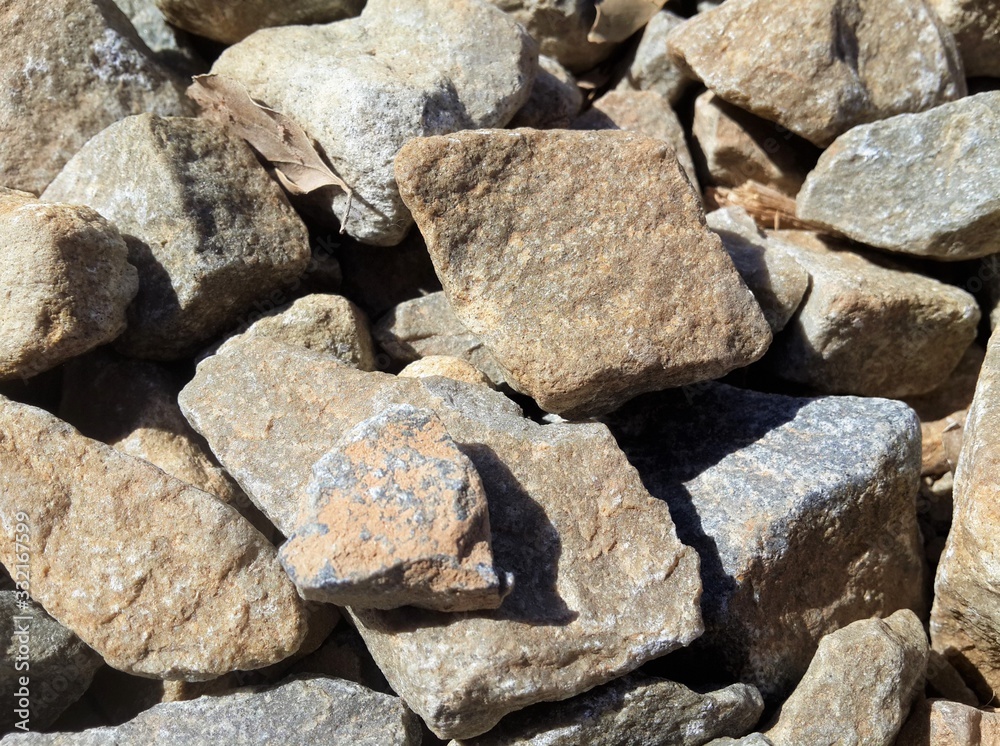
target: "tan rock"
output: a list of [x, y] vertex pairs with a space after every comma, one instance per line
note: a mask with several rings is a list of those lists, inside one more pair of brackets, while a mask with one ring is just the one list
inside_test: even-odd
[[981, 710], [956, 702], [941, 700], [926, 700], [916, 705], [895, 742], [895, 746], [995, 746], [1000, 743], [1000, 713], [992, 708]]
[[1000, 77], [1000, 4], [995, 0], [929, 0], [928, 3], [954, 35], [956, 43], [964, 64], [966, 74], [970, 77], [977, 76]]
[[717, 8], [701, 13], [670, 33], [667, 41], [674, 60], [727, 102], [778, 123], [822, 148], [852, 127], [907, 112], [922, 111], [966, 95], [963, 71], [953, 37], [922, 0], [887, 0], [872, 5], [862, 0], [793, 0], [779, 4], [766, 0], [730, 0]]
[[583, 101], [583, 97], [574, 76], [554, 59], [543, 55], [539, 57], [539, 69], [529, 97], [507, 125], [511, 128], [531, 127], [539, 129], [563, 128], [568, 126], [580, 111]]
[[43, 204], [30, 194], [0, 188], [0, 240], [6, 248], [0, 260], [0, 380], [28, 378], [116, 338], [126, 327], [126, 308], [138, 291], [137, 269], [127, 262], [128, 249], [119, 231], [91, 209], [59, 204]]
[[429, 356], [413, 362], [400, 371], [399, 376], [403, 377], [420, 378], [434, 376], [441, 376], [466, 383], [486, 385], [495, 388], [489, 378], [481, 371], [472, 364], [458, 358], [446, 356]]
[[640, 393], [721, 376], [760, 357], [770, 342], [770, 331], [755, 300], [735, 271], [717, 236], [706, 228], [699, 201], [669, 144], [631, 133], [516, 130], [465, 132], [446, 137], [414, 139], [402, 149], [395, 165], [401, 193], [423, 234], [449, 300], [460, 321], [484, 342], [512, 387], [535, 398], [544, 410], [573, 417], [608, 411]]
[[[260, 668], [294, 654], [306, 634], [305, 612], [293, 586], [279, 565], [274, 547], [232, 508], [144, 462], [88, 438], [44, 411], [4, 399], [0, 401], [0, 468], [4, 474], [0, 502], [5, 540], [0, 547], [0, 560], [9, 569], [28, 563], [31, 595], [55, 618], [101, 654], [110, 665], [125, 671], [154, 678], [206, 679], [238, 669]], [[27, 534], [27, 563], [15, 548], [15, 535]]]

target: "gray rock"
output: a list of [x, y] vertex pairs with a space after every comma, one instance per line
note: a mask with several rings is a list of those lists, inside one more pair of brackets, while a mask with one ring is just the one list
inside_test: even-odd
[[584, 100], [574, 76], [554, 59], [544, 56], [539, 56], [539, 69], [528, 99], [509, 122], [508, 127], [513, 128], [531, 127], [541, 129], [565, 128], [578, 114]]
[[244, 746], [270, 746], [275, 743], [290, 746], [309, 746], [316, 744], [335, 746], [419, 746], [421, 739], [420, 723], [398, 698], [372, 691], [352, 682], [323, 677], [298, 677], [269, 688], [246, 689], [219, 696], [203, 696], [193, 701], [161, 703], [119, 726], [94, 728], [78, 733], [34, 733], [9, 736], [4, 743], [28, 746], [143, 746], [154, 743], [171, 743], [189, 746], [216, 746], [220, 744], [240, 744]]
[[724, 100], [781, 125], [823, 148], [852, 127], [907, 112], [922, 111], [966, 95], [963, 71], [953, 37], [922, 0], [886, 0], [872, 5], [862, 0], [789, 0], [778, 5], [769, 0], [729, 0], [719, 7], [697, 15], [670, 33], [668, 43], [673, 59]]
[[728, 737], [716, 739], [709, 742], [705, 746], [774, 746], [770, 740], [764, 735], [760, 733], [754, 733], [737, 739]]
[[802, 681], [781, 708], [777, 722], [764, 733], [775, 746], [798, 746], [802, 744], [852, 744], [858, 746], [892, 746], [918, 695], [922, 695], [928, 652], [926, 633], [917, 616], [908, 610], [901, 610], [885, 619], [860, 620], [828, 635], [823, 639]]
[[915, 499], [920, 471], [920, 430], [915, 414], [901, 402], [848, 397], [798, 398], [753, 392], [712, 383], [643, 397], [626, 406], [610, 419], [611, 429], [652, 494], [668, 503], [682, 540], [699, 551], [704, 592], [701, 602], [707, 633], [688, 650], [673, 654], [679, 665], [756, 685], [769, 702], [778, 702], [805, 671], [822, 636], [860, 618], [889, 614], [901, 608], [925, 609], [922, 547], [917, 527]]
[[129, 19], [138, 34], [163, 65], [185, 75], [193, 75], [206, 72], [209, 66], [197, 51], [190, 35], [168, 24], [162, 12], [158, 9], [154, 0], [112, 0]]
[[220, 127], [203, 120], [142, 115], [119, 121], [92, 139], [66, 166], [42, 196], [44, 200], [87, 205], [118, 225], [129, 246], [129, 260], [139, 268], [139, 293], [128, 314], [128, 329], [116, 346], [130, 356], [161, 360], [177, 359], [195, 352], [199, 346], [235, 324], [253, 301], [292, 283], [309, 263], [308, 232], [276, 182], [268, 176], [245, 141], [226, 134]]
[[815, 170], [811, 172], [797, 199], [797, 215], [866, 244], [896, 252], [946, 260], [960, 260], [980, 257], [1000, 251], [1000, 178], [1000, 150], [995, 146], [1000, 136], [1000, 90], [971, 96], [919, 114], [900, 115], [878, 123], [856, 127], [836, 140], [822, 155]]
[[289, 498], [327, 447], [350, 428], [394, 403], [434, 410], [477, 469], [487, 493], [495, 566], [514, 575], [514, 590], [496, 611], [451, 614], [413, 609], [352, 612], [359, 630], [396, 693], [441, 737], [469, 738], [487, 731], [506, 714], [538, 702], [569, 697], [632, 671], [648, 660], [690, 643], [702, 631], [698, 611], [699, 583], [695, 553], [676, 540], [667, 506], [651, 498], [604, 426], [596, 424], [539, 425], [525, 419], [515, 403], [488, 388], [439, 378], [410, 379], [357, 371], [320, 354], [281, 345], [266, 339], [235, 340], [204, 362], [180, 398], [186, 415], [258, 503], [286, 511]]
[[970, 77], [977, 76], [1000, 77], [1000, 23], [996, 22], [1000, 14], [1000, 4], [995, 0], [928, 0], [928, 3], [954, 35], [956, 43], [964, 64], [966, 74]]
[[667, 48], [667, 35], [676, 27], [683, 23], [685, 19], [668, 10], [662, 10], [652, 17], [647, 25], [624, 78], [618, 83], [617, 90], [648, 90], [661, 94], [671, 105], [675, 105], [693, 81], [669, 56]]
[[146, 111], [165, 116], [186, 114], [194, 108], [184, 96], [179, 81], [157, 62], [126, 17], [111, 0], [21, 0], [5, 3], [0, 10], [0, 45], [5, 53], [0, 68], [0, 132], [0, 186], [41, 193], [64, 165], [92, 136], [119, 119]]
[[699, 746], [719, 735], [744, 733], [757, 723], [764, 706], [759, 693], [752, 687], [739, 684], [701, 694], [675, 682], [634, 674], [624, 677], [563, 702], [536, 705], [507, 717], [488, 733], [477, 738], [452, 742], [450, 746], [635, 746]]
[[400, 244], [413, 222], [398, 193], [392, 166], [395, 155], [408, 139], [472, 128], [504, 126], [529, 98], [537, 69], [537, 47], [520, 26], [483, 0], [413, 0], [402, 5], [391, 0], [369, 0], [361, 17], [323, 26], [264, 29], [223, 52], [211, 71], [239, 80], [255, 98], [293, 118], [319, 143], [336, 172], [355, 190], [350, 216], [346, 215], [348, 196], [342, 193], [331, 194], [332, 208], [349, 235], [377, 246]]

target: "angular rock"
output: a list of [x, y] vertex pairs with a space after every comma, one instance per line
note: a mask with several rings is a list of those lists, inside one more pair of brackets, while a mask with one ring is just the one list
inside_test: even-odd
[[480, 384], [494, 387], [489, 378], [481, 371], [470, 363], [458, 358], [443, 356], [429, 356], [413, 362], [406, 366], [398, 375], [402, 377], [420, 378], [434, 376], [441, 376], [472, 384]]
[[723, 676], [756, 685], [769, 702], [779, 702], [805, 671], [822, 636], [860, 618], [889, 614], [901, 608], [925, 609], [922, 549], [917, 528], [915, 502], [920, 466], [920, 436], [915, 414], [901, 402], [848, 397], [798, 398], [741, 390], [714, 383], [642, 397], [609, 418], [612, 431], [653, 496], [667, 501], [682, 540], [700, 553], [704, 593], [701, 604], [707, 632], [692, 648], [672, 655], [681, 671], [702, 671], [716, 680]]
[[365, 0], [287, 0], [278, 4], [267, 0], [155, 0], [156, 4], [170, 23], [189, 32], [229, 45], [238, 42], [259, 29], [285, 25], [326, 23], [356, 16], [360, 13], [365, 4]]
[[886, 250], [944, 260], [971, 259], [998, 252], [1000, 227], [1000, 150], [995, 145], [1000, 136], [1000, 91], [977, 94], [920, 114], [904, 115], [856, 128], [841, 137], [822, 155], [815, 170], [811, 172], [797, 199], [797, 216], [834, 230], [860, 242]]
[[42, 199], [88, 205], [118, 226], [129, 244], [129, 260], [139, 268], [139, 293], [128, 314], [128, 328], [117, 347], [130, 356], [167, 361], [185, 356], [235, 323], [253, 301], [293, 282], [309, 263], [308, 233], [276, 182], [268, 176], [245, 141], [225, 134], [220, 127], [203, 120], [142, 115], [119, 121], [92, 139], [66, 166], [45, 192]]
[[255, 98], [294, 119], [319, 143], [334, 169], [355, 190], [350, 213], [347, 217], [348, 197], [342, 193], [331, 194], [332, 208], [348, 234], [364, 242], [387, 247], [402, 241], [413, 222], [399, 195], [392, 169], [393, 158], [406, 141], [414, 137], [446, 134], [464, 129], [504, 126], [529, 98], [537, 67], [537, 47], [520, 26], [482, 0], [414, 0], [403, 5], [390, 0], [369, 0], [360, 18], [323, 26], [264, 29], [224, 52], [211, 71], [239, 80]]
[[410, 605], [443, 611], [461, 611], [498, 608], [504, 583], [493, 568], [487, 501], [481, 480], [469, 458], [461, 452], [434, 411], [404, 405], [389, 408], [352, 428], [312, 469], [312, 477], [297, 500], [302, 506], [295, 529], [279, 552], [281, 562], [304, 598], [345, 606], [386, 609]]
[[696, 556], [676, 539], [667, 506], [651, 499], [604, 426], [596, 424], [539, 425], [525, 418], [513, 402], [489, 388], [439, 378], [409, 379], [357, 371], [319, 354], [260, 339], [236, 339], [200, 365], [196, 377], [181, 394], [182, 409], [257, 502], [284, 510], [313, 463], [351, 427], [396, 403], [434, 410], [480, 474], [488, 497], [495, 565], [514, 576], [514, 589], [496, 611], [452, 614], [413, 609], [384, 612], [353, 610], [354, 621], [394, 690], [443, 738], [467, 738], [484, 733], [508, 713], [540, 701], [566, 698], [632, 671], [650, 659], [689, 643], [701, 632]]
[[540, 55], [538, 72], [526, 103], [521, 107], [507, 125], [511, 128], [530, 127], [540, 129], [565, 128], [578, 114], [584, 101], [574, 76], [554, 59]]
[[980, 313], [974, 298], [961, 289], [906, 270], [872, 255], [848, 250], [842, 243], [807, 232], [777, 231], [770, 234], [769, 249], [791, 255], [811, 275], [811, 289], [798, 312], [772, 346], [765, 363], [786, 380], [805, 384], [824, 393], [841, 393], [868, 396], [903, 397], [924, 394], [943, 384], [975, 337]]
[[93, 136], [118, 119], [148, 111], [164, 116], [185, 114], [192, 109], [180, 85], [153, 57], [125, 16], [111, 0], [19, 0], [0, 7], [0, 42], [6, 61], [0, 69], [0, 133], [0, 186], [41, 193], [66, 162]]
[[[488, 348], [511, 386], [535, 399], [545, 411], [576, 417], [608, 411], [640, 393], [721, 376], [760, 357], [770, 342], [770, 331], [754, 298], [737, 274], [716, 235], [705, 227], [699, 199], [682, 170], [671, 145], [633, 133], [518, 130], [465, 132], [448, 137], [415, 139], [405, 146], [395, 162], [401, 193], [416, 218], [455, 314]], [[581, 229], [580, 215], [588, 215]]]
[[673, 61], [668, 55], [667, 34], [686, 20], [668, 10], [662, 10], [652, 17], [646, 27], [624, 78], [618, 83], [617, 90], [649, 90], [660, 94], [673, 106], [693, 81]]
[[394, 360], [400, 363], [409, 363], [425, 357], [447, 356], [461, 359], [468, 362], [483, 372], [496, 385], [504, 383], [503, 374], [479, 338], [468, 330], [457, 318], [444, 292], [435, 292], [400, 304], [380, 320], [373, 330], [374, 336], [384, 351]]
[[901, 610], [885, 619], [860, 620], [828, 635], [822, 640], [808, 671], [791, 696], [782, 706], [776, 723], [764, 733], [775, 746], [797, 746], [801, 744], [846, 743], [870, 746], [892, 746], [917, 696], [922, 694], [928, 651], [926, 634], [918, 618], [911, 611]]
[[719, 735], [745, 733], [757, 723], [764, 708], [759, 692], [741, 683], [701, 695], [676, 682], [636, 674], [632, 674], [563, 702], [537, 705], [509, 716], [488, 733], [477, 738], [452, 742], [451, 746], [577, 746], [584, 744], [646, 744], [650, 746], [699, 746]]
[[118, 337], [126, 327], [126, 308], [138, 291], [137, 269], [127, 262], [128, 247], [117, 229], [92, 210], [63, 204], [43, 204], [28, 193], [0, 189], [0, 242], [6, 247], [0, 259], [0, 287], [3, 293], [0, 308], [0, 381], [31, 377]]
[[233, 509], [148, 464], [88, 438], [42, 410], [0, 398], [0, 512], [5, 518], [0, 561], [13, 572], [25, 554], [15, 551], [15, 535], [27, 534], [31, 597], [117, 669], [149, 677], [199, 680], [236, 670], [262, 667], [286, 658], [298, 648], [307, 632], [303, 607], [271, 544]]
[[419, 721], [397, 697], [371, 691], [353, 682], [321, 677], [301, 677], [288, 680], [276, 686], [245, 689], [220, 696], [204, 696], [191, 701], [163, 703], [143, 712], [128, 722], [115, 727], [94, 728], [78, 733], [32, 733], [7, 737], [10, 743], [26, 746], [144, 746], [153, 743], [199, 744], [245, 744], [249, 746], [272, 744], [328, 744], [332, 746], [420, 746], [421, 736]]
[[189, 34], [170, 25], [156, 5], [155, 0], [113, 0], [120, 10], [128, 17], [136, 32], [163, 65], [186, 76], [200, 74], [207, 71], [209, 66], [197, 50], [192, 38]]
[[928, 0], [928, 4], [937, 14], [953, 34], [964, 64], [966, 75], [970, 77], [977, 76], [1000, 77], [1000, 4], [995, 0]]
[[835, 138], [855, 126], [907, 112], [923, 111], [966, 95], [964, 75], [953, 37], [922, 0], [888, 0], [873, 5], [860, 0], [793, 0], [778, 5], [768, 0], [732, 0], [696, 16], [669, 34], [668, 43], [673, 60], [726, 101], [779, 124], [822, 148], [830, 144]]
[[926, 700], [915, 705], [909, 717], [898, 736], [894, 746], [994, 746], [1000, 742], [1000, 713], [993, 709], [982, 710], [955, 702], [943, 700]]

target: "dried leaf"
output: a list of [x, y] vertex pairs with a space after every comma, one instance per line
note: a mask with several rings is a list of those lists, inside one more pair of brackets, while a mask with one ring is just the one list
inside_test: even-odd
[[246, 140], [274, 169], [275, 176], [284, 188], [292, 194], [306, 194], [327, 186], [338, 187], [349, 197], [341, 232], [345, 231], [353, 197], [353, 190], [326, 163], [314, 142], [302, 128], [290, 118], [255, 101], [243, 85], [233, 79], [215, 74], [194, 76], [187, 93], [202, 109], [203, 116], [225, 127], [229, 132]]
[[665, 4], [666, 0], [600, 0], [597, 6], [597, 16], [593, 26], [588, 35], [588, 40], [595, 43], [608, 42], [621, 42], [643, 27]]
[[771, 188], [753, 181], [748, 181], [736, 188], [708, 188], [705, 192], [706, 208], [711, 209], [732, 205], [743, 207], [762, 229], [790, 229], [809, 230], [828, 233], [827, 229], [814, 223], [796, 217], [796, 203], [794, 199]]

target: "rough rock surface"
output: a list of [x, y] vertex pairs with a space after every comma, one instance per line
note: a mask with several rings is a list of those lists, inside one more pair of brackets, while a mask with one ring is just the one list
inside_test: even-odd
[[[397, 151], [412, 137], [447, 134], [461, 129], [504, 126], [529, 97], [537, 69], [537, 47], [520, 26], [482, 0], [413, 0], [402, 5], [392, 0], [369, 0], [361, 17], [329, 25], [262, 30], [224, 52], [213, 67], [213, 72], [240, 80], [255, 98], [293, 118], [319, 143], [336, 172], [355, 190], [351, 210], [344, 226], [348, 234], [367, 243], [388, 247], [400, 243], [413, 223], [395, 184], [392, 163]], [[335, 215], [344, 224], [348, 202], [346, 193], [330, 194]]]
[[800, 684], [782, 707], [776, 723], [764, 733], [775, 746], [799, 746], [803, 744], [863, 744], [867, 746], [892, 746], [917, 696], [922, 693], [928, 653], [926, 634], [920, 621], [911, 611], [901, 610], [885, 619], [861, 620], [828, 635], [821, 641], [815, 657]]
[[716, 736], [744, 733], [756, 724], [763, 710], [763, 700], [753, 687], [739, 684], [701, 694], [674, 682], [633, 673], [564, 702], [540, 704], [509, 716], [488, 733], [477, 738], [452, 742], [451, 746], [578, 746], [610, 744], [644, 744], [660, 746], [700, 746]]
[[494, 570], [486, 495], [474, 465], [452, 440], [439, 417], [433, 411], [404, 405], [391, 407], [358, 424], [313, 466], [311, 479], [297, 501], [302, 505], [296, 528], [279, 552], [282, 564], [305, 598], [345, 606], [391, 609], [409, 605], [444, 611], [495, 609], [502, 601], [503, 581]]
[[468, 383], [485, 385], [493, 387], [492, 383], [486, 375], [472, 364], [458, 358], [447, 356], [429, 356], [413, 362], [402, 369], [398, 375], [404, 377], [420, 378], [434, 376], [441, 376]]
[[146, 110], [165, 116], [187, 114], [191, 109], [178, 82], [156, 61], [124, 15], [111, 0], [20, 0], [0, 6], [0, 45], [4, 50], [4, 62], [0, 67], [0, 133], [0, 185], [40, 193], [66, 163], [91, 137], [117, 120]]
[[212, 746], [216, 744], [239, 744], [247, 746], [268, 746], [272, 744], [321, 744], [333, 746], [419, 746], [421, 739], [419, 722], [398, 698], [372, 691], [352, 682], [322, 677], [298, 677], [269, 688], [246, 689], [219, 696], [204, 696], [191, 701], [163, 703], [143, 712], [125, 724], [115, 727], [92, 728], [81, 733], [32, 733], [7, 737], [10, 743], [31, 746], [145, 746], [152, 743], [188, 744], [192, 746]]
[[156, 0], [156, 4], [170, 23], [189, 32], [226, 44], [236, 43], [259, 29], [276, 26], [324, 23], [335, 21], [358, 15], [365, 4], [365, 0], [285, 0], [279, 3], [268, 0]]
[[304, 611], [294, 587], [280, 567], [275, 549], [232, 508], [148, 464], [88, 438], [44, 411], [0, 398], [0, 468], [5, 476], [0, 491], [0, 515], [5, 539], [0, 545], [0, 560], [12, 572], [19, 563], [14, 540], [16, 534], [28, 534], [31, 595], [44, 609], [120, 670], [150, 677], [204, 679], [234, 670], [264, 667], [294, 654], [307, 632]]
[[995, 0], [927, 0], [929, 4], [953, 34], [964, 64], [966, 75], [1000, 77], [1000, 4]]
[[971, 259], [1000, 251], [1000, 179], [1000, 150], [995, 146], [1000, 136], [1000, 91], [981, 93], [919, 114], [900, 115], [881, 122], [857, 127], [841, 137], [822, 155], [815, 170], [811, 172], [797, 199], [797, 216], [834, 230], [860, 242], [892, 251], [945, 260]]
[[982, 710], [956, 702], [943, 700], [925, 700], [914, 705], [911, 714], [898, 736], [894, 746], [994, 746], [1000, 742], [1000, 713], [993, 708]]
[[574, 76], [554, 59], [544, 56], [539, 56], [539, 68], [529, 98], [509, 122], [509, 128], [530, 127], [540, 129], [564, 128], [578, 115], [584, 99]]
[[113, 0], [131, 22], [136, 32], [164, 66], [185, 75], [192, 75], [206, 72], [209, 67], [197, 50], [190, 35], [170, 25], [156, 5], [155, 0]]
[[293, 282], [310, 262], [307, 231], [277, 184], [260, 165], [245, 141], [226, 135], [218, 126], [202, 120], [141, 115], [116, 123], [91, 140], [66, 166], [42, 196], [45, 200], [87, 205], [115, 223], [127, 239], [130, 261], [139, 269], [139, 293], [128, 313], [128, 328], [117, 347], [130, 356], [164, 360], [174, 359], [193, 353], [201, 344], [239, 322], [239, 316], [256, 299]]
[[925, 610], [922, 551], [914, 510], [920, 464], [920, 437], [916, 416], [901, 402], [848, 397], [798, 398], [747, 391], [713, 383], [642, 397], [611, 417], [612, 431], [652, 494], [668, 503], [682, 540], [700, 553], [704, 594], [701, 602], [707, 632], [685, 656], [692, 670], [713, 672], [714, 660], [726, 675], [757, 686], [772, 703], [788, 692], [805, 670], [822, 636], [860, 618], [889, 614], [901, 608]]
[[685, 19], [668, 10], [662, 10], [652, 17], [647, 25], [624, 78], [618, 83], [617, 90], [649, 90], [660, 94], [672, 105], [677, 103], [681, 96], [691, 83], [691, 78], [682, 71], [668, 55], [667, 36], [673, 29], [683, 23]]
[[726, 101], [782, 125], [822, 148], [830, 144], [837, 136], [858, 125], [902, 113], [922, 111], [966, 95], [963, 71], [953, 37], [922, 0], [887, 0], [874, 4], [859, 0], [791, 0], [777, 5], [769, 0], [730, 0], [717, 8], [698, 15], [671, 33], [668, 42], [674, 60]]
[[629, 132], [493, 131], [411, 140], [395, 160], [402, 196], [414, 214], [454, 312], [465, 326], [483, 340], [512, 387], [533, 397], [544, 410], [564, 416], [582, 416], [608, 411], [640, 393], [717, 377], [760, 358], [770, 342], [771, 333], [755, 300], [738, 275], [717, 236], [706, 228], [699, 201], [669, 144]]
[[524, 418], [515, 403], [488, 388], [439, 378], [407, 379], [343, 367], [328, 357], [261, 339], [233, 340], [203, 364], [181, 396], [182, 409], [231, 471], [260, 504], [284, 505], [326, 447], [355, 425], [394, 403], [434, 410], [477, 469], [487, 493], [495, 566], [514, 575], [514, 589], [496, 611], [451, 614], [413, 609], [353, 612], [358, 628], [394, 690], [442, 737], [468, 738], [485, 732], [510, 712], [541, 701], [566, 698], [634, 670], [648, 660], [690, 643], [701, 631], [698, 601], [700, 587], [695, 552], [677, 541], [667, 506], [651, 498], [604, 426], [596, 424], [539, 425]]
[[769, 249], [790, 254], [811, 275], [811, 288], [804, 303], [769, 351], [766, 363], [787, 380], [802, 383], [826, 393], [845, 393], [863, 396], [903, 397], [929, 392], [945, 381], [975, 337], [980, 311], [972, 295], [958, 288], [897, 267], [874, 255], [851, 252], [842, 244], [807, 232], [779, 231], [770, 233]]
[[126, 327], [126, 308], [135, 296], [139, 285], [135, 268], [127, 262], [127, 246], [117, 229], [92, 210], [68, 205], [43, 204], [30, 194], [0, 188], [0, 242], [5, 248], [0, 259], [0, 380], [30, 377], [116, 338]]
[[721, 738], [710, 741], [706, 746], [775, 746], [767, 737], [760, 733], [753, 733], [741, 738], [736, 739], [728, 737]]

